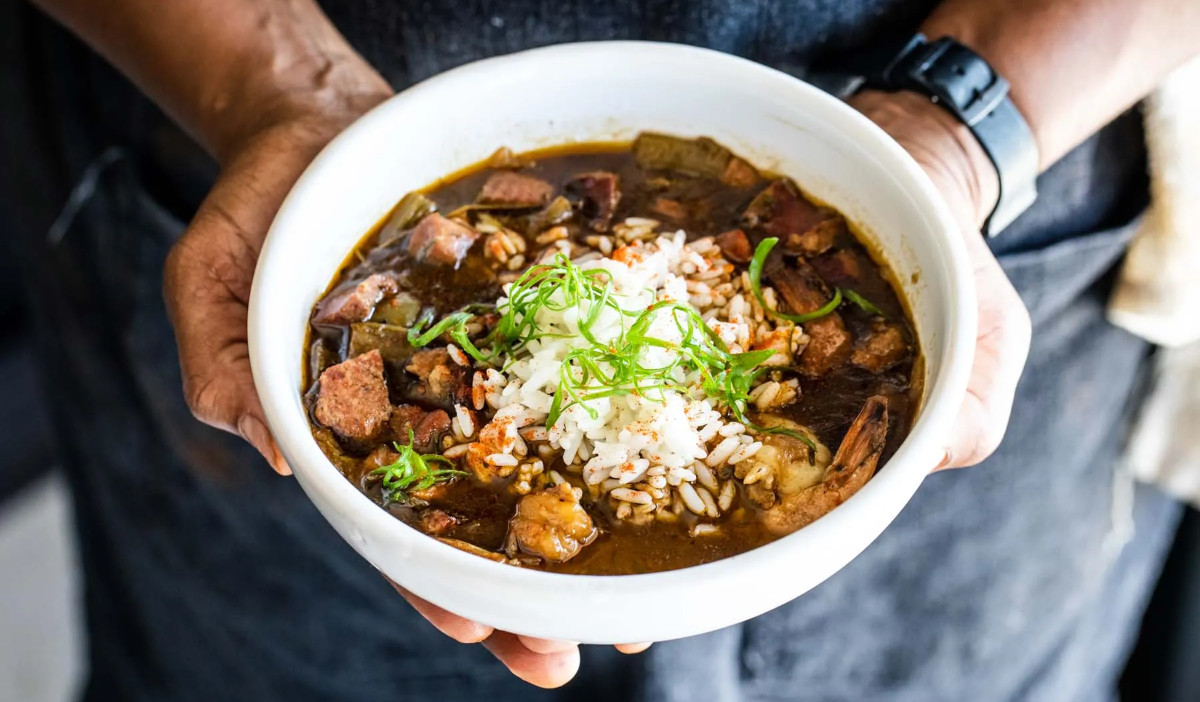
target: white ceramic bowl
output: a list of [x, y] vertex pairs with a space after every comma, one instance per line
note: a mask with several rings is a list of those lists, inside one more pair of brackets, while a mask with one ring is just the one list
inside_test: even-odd
[[[945, 205], [917, 164], [883, 132], [843, 103], [794, 78], [745, 60], [703, 49], [657, 43], [613, 42], [556, 46], [483, 61], [455, 69], [404, 91], [367, 114], [326, 147], [297, 183], [274, 221], [257, 266], [250, 308], [249, 339], [254, 376], [270, 428], [305, 491], [334, 528], [370, 563], [412, 592], [452, 612], [514, 633], [591, 643], [614, 643], [665, 640], [710, 631], [757, 616], [806, 592], [850, 562], [891, 522], [938, 460], [966, 389], [976, 327], [974, 287], [964, 247]], [[633, 576], [588, 576], [553, 574], [498, 564], [451, 548], [410, 528], [371, 502], [327, 461], [312, 438], [301, 402], [302, 345], [311, 308], [355, 243], [405, 193], [482, 160], [503, 144], [520, 151], [562, 143], [627, 140], [644, 130], [713, 138], [763, 168], [791, 176], [807, 191], [837, 207], [872, 237], [898, 275], [913, 310], [925, 361], [925, 398], [913, 430], [890, 461], [850, 500], [813, 524], [775, 542], [732, 558], [681, 570]]]

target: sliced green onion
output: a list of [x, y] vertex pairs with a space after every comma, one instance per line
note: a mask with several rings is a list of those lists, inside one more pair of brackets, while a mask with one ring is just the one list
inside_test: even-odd
[[842, 302], [842, 293], [841, 289], [835, 289], [834, 296], [829, 302], [818, 309], [808, 313], [795, 315], [782, 313], [770, 308], [766, 303], [761, 292], [761, 276], [766, 257], [778, 242], [778, 238], [770, 237], [761, 241], [757, 247], [748, 268], [752, 293], [767, 314], [782, 319], [798, 324], [802, 324], [819, 319], [833, 312]]
[[[553, 262], [528, 268], [507, 289], [508, 302], [499, 310], [500, 318], [479, 349], [467, 336], [466, 324], [474, 317], [467, 309], [448, 316], [424, 331], [432, 320], [432, 314], [423, 315], [408, 333], [412, 346], [425, 346], [446, 332], [474, 360], [503, 366], [502, 359], [510, 360], [530, 341], [548, 335], [537, 327], [536, 317], [540, 309], [558, 310], [588, 305], [587, 313], [578, 321], [580, 334], [589, 344], [573, 350], [564, 357], [545, 424], [551, 428], [567, 409], [579, 403], [590, 416], [595, 416], [590, 400], [634, 394], [644, 396], [680, 386], [679, 375], [697, 372], [702, 391], [753, 431], [793, 435], [811, 446], [808, 438], [789, 429], [761, 427], [746, 417], [750, 392], [767, 369], [763, 364], [776, 354], [770, 349], [733, 353], [692, 305], [671, 301], [658, 301], [639, 311], [622, 310], [602, 269], [582, 269], [560, 253]], [[601, 343], [591, 331], [606, 308], [622, 316], [622, 332], [608, 343]], [[670, 313], [681, 338], [675, 343], [651, 336], [650, 329], [657, 313]], [[643, 360], [649, 348], [664, 348], [675, 352], [674, 359], [661, 366], [645, 366]], [[764, 248], [761, 244], [751, 269], [754, 293], [762, 302], [757, 283], [765, 256], [776, 239]], [[775, 315], [788, 319], [815, 319], [834, 310], [842, 299], [839, 293], [830, 304], [809, 315]]]
[[421, 347], [427, 345], [453, 327], [460, 327], [465, 328], [466, 323], [475, 316], [466, 312], [459, 312], [449, 315], [427, 330], [422, 333], [423, 326], [432, 320], [432, 313], [427, 312], [421, 316], [409, 331], [407, 337], [410, 344], [415, 347]]
[[752, 425], [746, 425], [754, 430], [764, 434], [776, 434], [788, 436], [797, 439], [814, 451], [816, 450], [816, 444], [806, 435], [798, 431], [789, 428], [778, 426], [768, 427], [764, 427]]
[[842, 294], [846, 300], [854, 304], [869, 314], [885, 317], [887, 316], [880, 308], [852, 289], [841, 289]]
[[444, 468], [433, 468], [430, 463], [443, 463], [449, 465], [455, 465], [452, 461], [440, 455], [420, 454], [414, 449], [414, 434], [410, 427], [408, 445], [402, 445], [397, 442], [392, 443], [399, 455], [395, 462], [372, 470], [370, 474], [382, 476], [384, 504], [401, 500], [412, 489], [425, 490], [437, 483], [447, 481], [467, 474], [462, 471]]

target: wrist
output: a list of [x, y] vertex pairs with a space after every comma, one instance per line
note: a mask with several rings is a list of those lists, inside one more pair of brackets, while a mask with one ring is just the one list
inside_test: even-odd
[[264, 133], [283, 129], [312, 140], [327, 141], [356, 118], [392, 95], [392, 90], [385, 80], [330, 27], [330, 36], [321, 41], [280, 41], [252, 48], [254, 55], [237, 62], [237, 69], [214, 84], [201, 100], [199, 123], [201, 139], [220, 163], [225, 164], [253, 140]]
[[288, 130], [303, 138], [324, 143], [364, 113], [392, 95], [392, 91], [382, 79], [373, 80], [371, 75], [323, 77], [320, 70], [314, 70], [310, 78], [298, 81], [272, 82], [257, 88], [240, 100], [236, 106], [223, 111], [229, 119], [221, 119], [212, 141], [214, 154], [219, 162], [224, 163], [241, 151], [248, 143], [269, 131]]
[[927, 171], [931, 171], [942, 186], [953, 191], [945, 194], [958, 215], [975, 226], [982, 224], [996, 205], [999, 194], [999, 180], [996, 168], [972, 132], [955, 117], [925, 96], [906, 91], [892, 93], [873, 90], [866, 90], [852, 96], [848, 102], [878, 125], [904, 147]]

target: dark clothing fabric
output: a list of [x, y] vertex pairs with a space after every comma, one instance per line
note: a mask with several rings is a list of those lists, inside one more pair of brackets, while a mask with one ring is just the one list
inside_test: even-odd
[[[1042, 199], [994, 244], [1034, 317], [1034, 345], [1005, 444], [985, 466], [932, 476], [892, 526], [856, 561], [809, 594], [753, 621], [702, 637], [661, 644], [636, 658], [589, 646], [579, 678], [561, 691], [537, 691], [512, 677], [481, 648], [457, 645], [425, 624], [325, 523], [293, 481], [274, 477], [250, 448], [191, 419], [181, 395], [176, 353], [160, 293], [162, 260], [216, 172], [212, 164], [129, 85], [27, 7], [6, 3], [0, 29], [6, 69], [0, 103], [14, 107], [1, 127], [6, 164], [0, 198], [38, 327], [38, 349], [63, 458], [75, 493], [90, 634], [88, 700], [663, 700], [979, 700], [1098, 700], [1114, 697], [1115, 682], [1178, 517], [1177, 506], [1153, 490], [1132, 485], [1115, 466], [1150, 348], [1102, 319], [1108, 276], [1132, 233], [1130, 222], [1146, 199], [1138, 115], [1126, 115], [1065, 158], [1041, 178]], [[538, 45], [585, 39], [644, 38], [708, 45], [802, 75], [813, 59], [912, 31], [934, 3], [885, 0], [544, 2], [347, 1], [326, 4], [331, 18], [398, 89], [466, 61]]]

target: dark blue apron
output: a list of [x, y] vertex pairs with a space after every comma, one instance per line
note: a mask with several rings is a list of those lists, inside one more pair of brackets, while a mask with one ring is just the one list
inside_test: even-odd
[[[1110, 699], [1178, 515], [1177, 506], [1152, 490], [1134, 486], [1115, 469], [1150, 348], [1102, 319], [1109, 274], [1123, 253], [1146, 195], [1139, 116], [1126, 115], [1070, 154], [1041, 179], [1042, 199], [994, 244], [1034, 317], [1034, 345], [1004, 446], [985, 466], [932, 476], [885, 534], [846, 569], [801, 599], [748, 623], [706, 636], [659, 645], [637, 658], [588, 647], [578, 679], [561, 691], [538, 691], [514, 679], [480, 647], [455, 644], [423, 621], [327, 526], [293, 481], [275, 477], [248, 446], [193, 421], [182, 399], [176, 353], [160, 295], [162, 260], [216, 172], [212, 164], [133, 89], [79, 46], [20, 5], [5, 8], [3, 104], [14, 105], [2, 128], [7, 163], [0, 202], [21, 254], [62, 461], [74, 490], [90, 630], [88, 699], [159, 702], [175, 700], [655, 700], [1052, 701]], [[398, 88], [470, 60], [543, 44], [587, 39], [646, 38], [710, 46], [801, 74], [813, 59], [912, 31], [933, 2], [754, 1], [471, 2], [354, 0], [329, 4], [328, 11], [349, 39]]]

